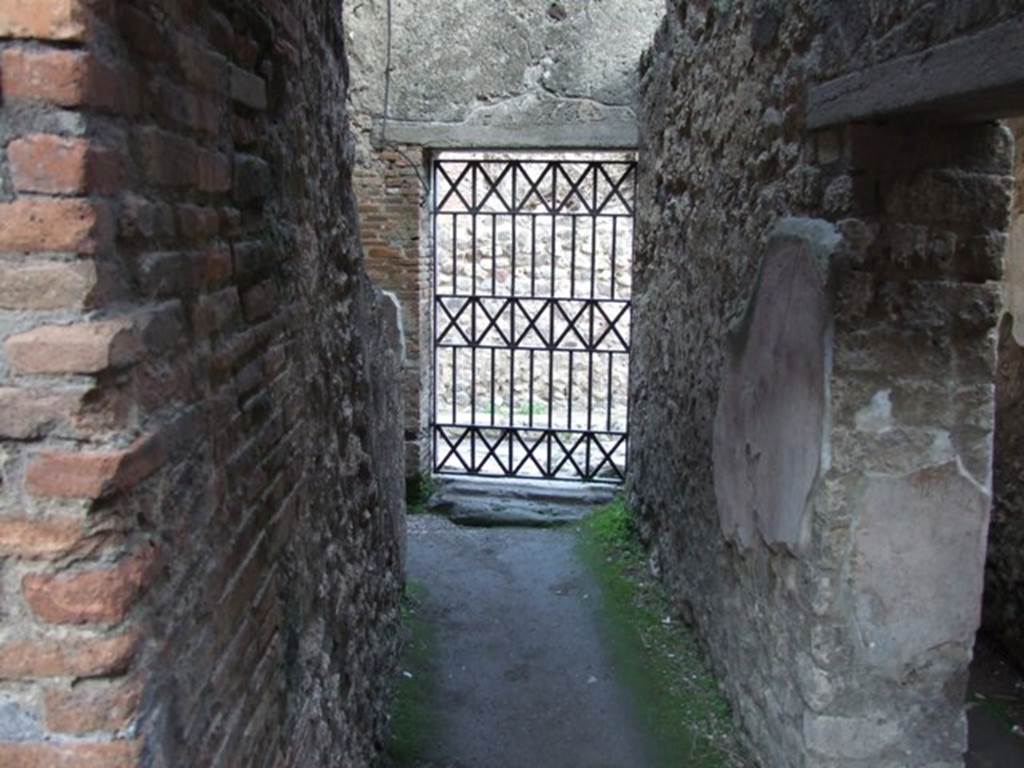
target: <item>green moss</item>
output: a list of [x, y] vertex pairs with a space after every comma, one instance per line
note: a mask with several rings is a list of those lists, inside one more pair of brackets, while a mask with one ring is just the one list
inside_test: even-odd
[[402, 616], [405, 641], [399, 664], [399, 673], [393, 696], [392, 710], [385, 753], [389, 765], [398, 768], [416, 765], [423, 755], [429, 738], [436, 730], [432, 657], [434, 644], [432, 628], [422, 615], [423, 587], [414, 583], [408, 583], [402, 609]]
[[749, 765], [734, 735], [729, 705], [720, 691], [692, 630], [670, 617], [674, 614], [664, 589], [646, 574], [645, 554], [626, 504], [620, 499], [592, 514], [581, 526], [580, 551], [600, 582], [605, 634], [613, 653], [617, 672], [631, 690], [641, 723], [650, 736], [655, 748], [656, 767], [731, 768]]
[[417, 473], [406, 479], [406, 501], [408, 514], [420, 514], [426, 511], [426, 506], [435, 489], [432, 477]]
[[1018, 736], [1024, 736], [1019, 728], [1024, 721], [1024, 698], [1009, 696], [985, 696], [981, 694], [975, 693], [968, 698], [967, 708], [979, 707], [987, 711], [996, 721], [1004, 726], [1007, 731]]

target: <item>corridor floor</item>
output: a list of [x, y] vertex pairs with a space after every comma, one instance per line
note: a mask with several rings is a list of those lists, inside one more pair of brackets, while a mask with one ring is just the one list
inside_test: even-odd
[[[418, 514], [409, 517], [408, 578], [417, 591], [417, 618], [430, 630], [428, 667], [414, 672], [429, 677], [429, 726], [420, 737], [418, 762], [400, 764], [409, 768], [651, 768], [665, 764], [665, 753], [656, 745], [657, 737], [642, 727], [632, 690], [622, 684], [606, 637], [600, 587], [593, 572], [580, 556], [577, 528], [462, 527], [441, 516]], [[966, 768], [1008, 768], [1024, 764], [1024, 718], [1024, 680], [990, 643], [980, 641], [975, 651], [969, 703], [970, 747]], [[689, 768], [720, 763], [684, 759], [670, 764]]]
[[429, 768], [637, 768], [650, 765], [647, 740], [631, 716], [630, 694], [614, 677], [611, 658], [600, 637], [598, 587], [575, 551], [574, 529], [461, 528], [439, 517], [420, 515], [409, 518], [408, 574], [411, 582], [422, 586], [424, 619], [435, 629], [431, 644], [435, 654], [434, 684], [440, 719], [425, 746]]

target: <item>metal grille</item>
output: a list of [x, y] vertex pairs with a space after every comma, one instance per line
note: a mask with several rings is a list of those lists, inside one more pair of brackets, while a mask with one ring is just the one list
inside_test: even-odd
[[557, 160], [518, 158], [441, 158], [433, 166], [434, 330], [433, 463], [437, 473], [623, 482], [626, 464], [628, 367], [635, 174], [634, 161], [574, 156]]

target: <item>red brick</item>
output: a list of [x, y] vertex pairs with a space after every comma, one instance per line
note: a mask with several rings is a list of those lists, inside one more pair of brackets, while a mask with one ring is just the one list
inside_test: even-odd
[[239, 67], [232, 65], [230, 69], [230, 90], [232, 100], [254, 110], [265, 110], [267, 106], [266, 82], [257, 75]]
[[72, 193], [95, 192], [101, 194], [110, 194], [118, 190], [121, 180], [121, 163], [117, 153], [85, 139], [63, 137], [44, 134], [35, 134], [13, 141], [7, 148], [16, 190], [49, 193]]
[[206, 90], [219, 94], [227, 91], [227, 82], [228, 66], [225, 57], [209, 49], [201, 42], [179, 34], [175, 40], [175, 49], [177, 64], [186, 82]]
[[240, 311], [240, 304], [236, 287], [230, 287], [218, 292], [201, 297], [194, 311], [193, 316], [196, 332], [203, 335], [223, 331], [237, 319]]
[[230, 250], [227, 246], [216, 245], [208, 248], [197, 254], [197, 272], [205, 288], [213, 288], [218, 287], [227, 281], [232, 276], [232, 258]]
[[40, 374], [95, 373], [133, 363], [141, 354], [141, 344], [129, 320], [121, 319], [62, 326], [44, 326], [7, 338], [5, 348], [9, 362], [16, 371], [27, 374]]
[[138, 646], [138, 636], [132, 632], [107, 638], [77, 639], [40, 639], [12, 641], [0, 644], [0, 679], [15, 679], [61, 677], [98, 677], [122, 674], [131, 664]]
[[90, 28], [91, 16], [88, 9], [88, 4], [82, 0], [0, 0], [0, 38], [29, 38], [60, 41], [82, 41], [87, 38]]
[[179, 135], [151, 127], [146, 127], [139, 131], [137, 139], [141, 155], [143, 172], [147, 180], [160, 186], [185, 187], [195, 185], [197, 178], [197, 148], [194, 142]]
[[72, 552], [83, 539], [84, 531], [81, 521], [70, 518], [0, 518], [0, 556], [16, 557], [26, 559], [55, 559]]
[[217, 236], [220, 226], [220, 218], [218, 212], [215, 208], [198, 206], [189, 204], [179, 204], [176, 208], [178, 229], [182, 237], [189, 240], [205, 240]]
[[0, 204], [0, 251], [23, 252], [57, 251], [90, 254], [104, 250], [111, 243], [113, 235], [113, 221], [109, 209], [104, 203], [80, 199], [21, 198], [12, 202]]
[[241, 234], [241, 228], [242, 222], [241, 213], [238, 209], [230, 207], [225, 207], [220, 209], [221, 225], [221, 230], [225, 236], [231, 237], [235, 237]]
[[12, 768], [133, 768], [138, 765], [142, 751], [142, 742], [120, 740], [109, 742], [41, 743], [0, 743], [0, 766]]
[[92, 569], [60, 574], [28, 574], [23, 578], [22, 587], [27, 602], [35, 615], [46, 622], [60, 624], [104, 623], [115, 624], [121, 622], [147, 583], [152, 570], [152, 552], [132, 557], [111, 568]]
[[61, 50], [29, 51], [18, 48], [9, 48], [3, 52], [2, 65], [3, 94], [5, 99], [26, 99], [46, 101], [64, 106], [77, 106], [85, 102], [88, 89], [90, 55], [82, 51]]
[[68, 498], [98, 499], [115, 493], [129, 490], [161, 467], [166, 457], [163, 444], [159, 435], [149, 435], [138, 439], [126, 450], [106, 452], [65, 452], [49, 451], [39, 453], [27, 467], [25, 482], [26, 491], [36, 496]]
[[215, 11], [211, 11], [208, 16], [210, 23], [208, 30], [209, 39], [213, 46], [223, 53], [231, 54], [234, 46], [234, 31], [231, 23], [228, 18], [221, 13]]
[[194, 283], [193, 262], [190, 254], [182, 252], [155, 252], [138, 256], [138, 272], [140, 288], [145, 295], [162, 296], [170, 296], [189, 293], [193, 290]]
[[117, 17], [118, 25], [123, 38], [133, 51], [151, 59], [160, 59], [166, 54], [166, 44], [162, 28], [149, 16], [136, 8], [122, 4], [118, 10]]
[[87, 52], [60, 49], [28, 50], [21, 48], [9, 48], [3, 52], [0, 62], [0, 82], [5, 100], [18, 101], [23, 100], [44, 102], [66, 107], [88, 106], [120, 113], [135, 114], [139, 108], [140, 96], [138, 77], [130, 71], [106, 65]]
[[51, 688], [45, 691], [45, 725], [52, 732], [82, 735], [98, 731], [116, 732], [128, 726], [137, 714], [143, 686], [140, 679], [135, 678], [112, 684], [105, 681], [85, 681], [72, 688], [62, 689]]
[[21, 263], [0, 262], [0, 309], [45, 310], [88, 307], [96, 305], [101, 293], [96, 265], [91, 259], [71, 262], [47, 261]]
[[57, 426], [69, 423], [81, 397], [78, 392], [43, 391], [4, 387], [0, 387], [0, 438], [23, 440], [38, 439], [46, 435]]
[[264, 281], [247, 290], [243, 296], [243, 303], [246, 319], [251, 322], [260, 320], [273, 314], [277, 304], [277, 294], [275, 286], [269, 281]]
[[175, 218], [172, 206], [166, 203], [152, 203], [143, 198], [133, 194], [126, 194], [121, 199], [121, 208], [119, 220], [119, 230], [121, 237], [128, 239], [172, 238], [176, 236]]
[[259, 44], [251, 38], [236, 34], [234, 37], [234, 43], [233, 52], [235, 60], [239, 62], [243, 67], [251, 67], [255, 65], [259, 55]]
[[156, 93], [155, 100], [164, 119], [179, 126], [215, 136], [219, 132], [226, 109], [223, 101], [195, 91], [189, 88], [182, 88], [165, 80], [153, 83], [152, 87]]
[[197, 158], [198, 166], [198, 184], [200, 191], [219, 193], [229, 191], [232, 185], [232, 179], [231, 164], [226, 156], [219, 153], [207, 151], [200, 151]]

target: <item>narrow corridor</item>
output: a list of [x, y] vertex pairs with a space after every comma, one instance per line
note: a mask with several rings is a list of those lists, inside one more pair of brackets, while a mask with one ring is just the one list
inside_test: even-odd
[[612, 660], [600, 637], [598, 585], [574, 551], [576, 536], [571, 529], [462, 528], [435, 516], [414, 516], [409, 521], [409, 579], [423, 588], [422, 609], [435, 634], [432, 639], [436, 666], [432, 673], [440, 713], [436, 731], [425, 744], [429, 768], [605, 768], [649, 765], [646, 736], [631, 718], [630, 694], [616, 678]]

